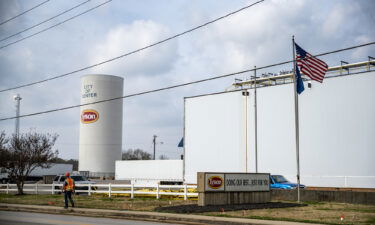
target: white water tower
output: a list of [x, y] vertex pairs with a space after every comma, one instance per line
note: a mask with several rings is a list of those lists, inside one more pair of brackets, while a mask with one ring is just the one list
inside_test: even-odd
[[[121, 99], [82, 106], [80, 108], [80, 132], [79, 155], [79, 171], [89, 171], [91, 177], [106, 176], [114, 176], [115, 172], [115, 160], [121, 160], [122, 140], [123, 103], [123, 99]], [[123, 95], [123, 78], [115, 76], [95, 74], [93, 75], [86, 75], [81, 77], [81, 104], [85, 104], [124, 96]]]

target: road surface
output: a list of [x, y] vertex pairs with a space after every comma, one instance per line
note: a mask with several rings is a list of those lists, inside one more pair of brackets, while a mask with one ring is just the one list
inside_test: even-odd
[[4, 211], [0, 211], [0, 224], [3, 225], [45, 225], [49, 224], [54, 225], [121, 225], [165, 225], [165, 223], [138, 221], [119, 219], [100, 218], [92, 217], [75, 216], [67, 215], [60, 215], [50, 214], [36, 213], [20, 212]]

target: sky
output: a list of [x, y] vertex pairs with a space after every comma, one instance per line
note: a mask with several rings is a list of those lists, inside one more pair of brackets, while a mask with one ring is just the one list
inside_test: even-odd
[[[80, 77], [87, 74], [106, 74], [124, 77], [124, 95], [136, 93], [240, 71], [268, 65], [292, 59], [292, 35], [300, 46], [312, 54], [317, 54], [375, 41], [375, 1], [369, 0], [305, 0], [265, 0], [265, 1], [229, 17], [162, 44], [99, 66], [51, 81], [10, 91], [0, 92], [0, 119], [15, 116], [14, 94], [21, 94], [21, 115], [76, 105], [80, 104]], [[4, 48], [0, 49], [0, 90], [45, 79], [89, 66], [143, 47], [200, 25], [255, 2], [251, 1], [210, 0], [204, 1], [193, 0], [159, 1], [113, 0], [103, 6], [42, 33]], [[248, 73], [188, 86], [124, 99], [123, 118], [123, 150], [140, 148], [152, 154], [152, 135], [158, 135], [156, 157], [164, 155], [171, 159], [179, 158], [183, 150], [177, 146], [183, 134], [184, 97], [223, 91], [233, 83], [235, 78], [248, 79], [252, 74]], [[20, 132], [34, 131], [59, 135], [56, 145], [60, 157], [66, 159], [78, 159], [80, 114], [79, 108], [20, 118]], [[45, 4], [19, 17], [0, 26], [0, 39], [23, 30], [85, 1], [81, 0], [51, 0]], [[368, 60], [368, 56], [375, 56], [375, 46], [366, 47], [321, 57], [330, 66], [339, 65], [341, 60], [353, 63]], [[69, 18], [104, 2], [106, 0], [91, 0], [74, 10], [33, 29], [1, 42], [1, 46], [32, 34]], [[0, 22], [20, 13], [42, 2], [44, 0], [2, 0], [0, 4]], [[14, 132], [15, 123], [13, 119], [0, 122], [0, 129], [10, 135]], [[258, 73], [277, 73], [282, 70], [292, 70], [292, 64], [260, 70]]]

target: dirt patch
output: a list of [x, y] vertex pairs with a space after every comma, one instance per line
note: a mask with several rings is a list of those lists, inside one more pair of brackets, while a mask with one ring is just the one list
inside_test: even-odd
[[224, 213], [217, 213], [212, 212], [208, 213], [204, 213], [205, 215], [218, 216], [237, 217], [257, 219], [283, 220], [299, 222], [312, 223], [337, 224], [349, 224], [364, 225], [375, 224], [375, 206], [371, 205], [350, 204], [344, 203], [306, 202], [307, 206], [302, 207], [270, 209], [246, 210], [229, 211]]
[[158, 207], [155, 208], [155, 211], [161, 212], [180, 213], [193, 213], [216, 212], [222, 212], [231, 211], [244, 210], [263, 209], [284, 208], [291, 207], [295, 207], [306, 206], [306, 204], [289, 203], [279, 202], [270, 202], [268, 203], [247, 204], [233, 205], [226, 205], [204, 206], [198, 206], [197, 204], [181, 205], [174, 206]]

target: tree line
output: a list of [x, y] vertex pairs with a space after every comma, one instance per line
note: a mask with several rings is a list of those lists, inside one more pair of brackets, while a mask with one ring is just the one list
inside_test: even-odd
[[[127, 151], [123, 151], [122, 154], [122, 160], [150, 160], [153, 158], [151, 154], [141, 149], [137, 149], [133, 150], [134, 149], [128, 149]], [[164, 155], [160, 155], [159, 158], [161, 160], [165, 160], [169, 159], [168, 157]]]

